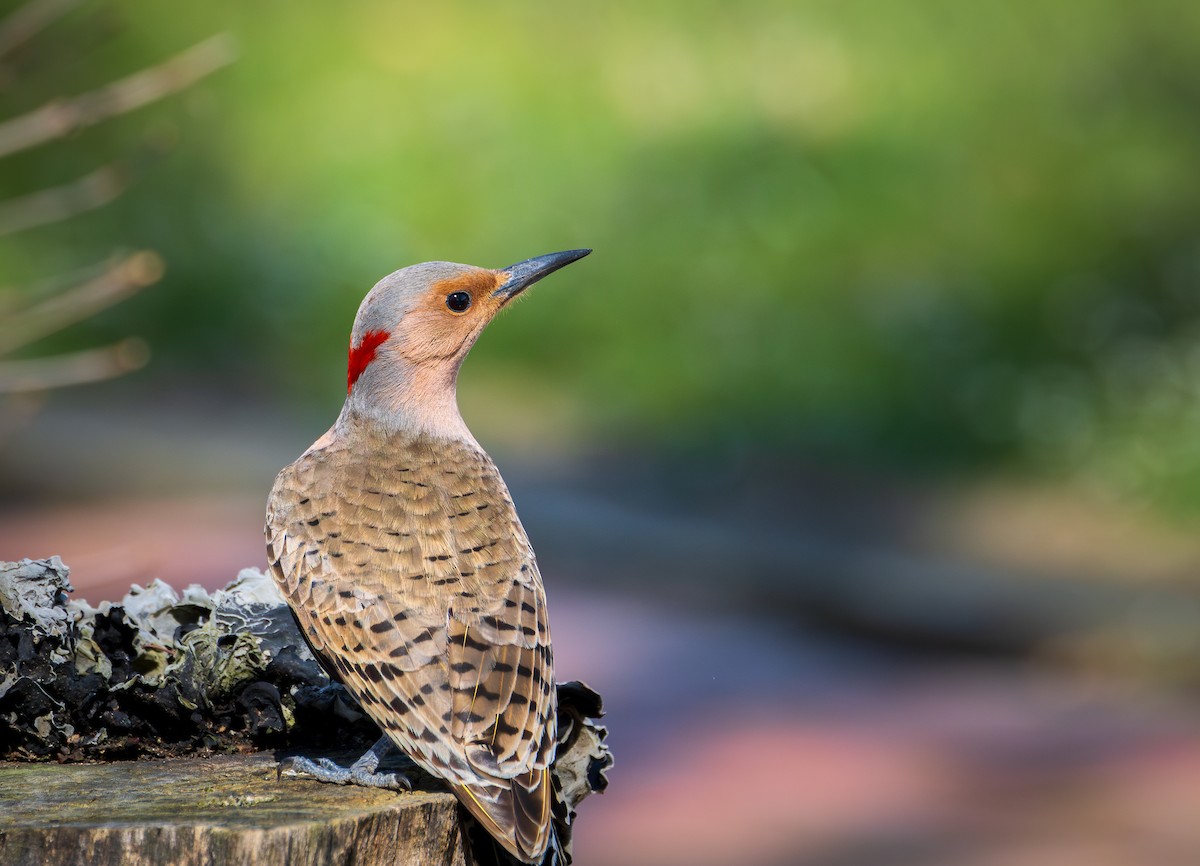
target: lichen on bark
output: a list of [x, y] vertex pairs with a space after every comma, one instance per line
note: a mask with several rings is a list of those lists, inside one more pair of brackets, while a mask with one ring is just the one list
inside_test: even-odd
[[[341, 686], [331, 682], [312, 656], [268, 575], [245, 568], [229, 586], [211, 593], [195, 585], [179, 593], [158, 579], [145, 588], [134, 586], [122, 600], [94, 606], [70, 598], [69, 570], [58, 557], [0, 564], [0, 760], [71, 762], [278, 749], [303, 753], [367, 748], [380, 734]], [[603, 714], [599, 696], [582, 683], [559, 684], [560, 736], [556, 773], [568, 825], [580, 799], [607, 786], [605, 773], [612, 762], [598, 718]]]

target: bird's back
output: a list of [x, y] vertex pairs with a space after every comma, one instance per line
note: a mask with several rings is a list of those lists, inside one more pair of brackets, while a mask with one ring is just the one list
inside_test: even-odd
[[547, 845], [552, 794], [549, 776], [556, 739], [553, 667], [544, 593], [535, 558], [505, 485], [490, 458], [471, 443], [404, 434], [376, 435], [361, 427], [328, 435], [279, 474], [269, 500], [266, 532], [272, 572], [314, 650], [395, 743], [427, 770], [447, 780], [466, 807], [520, 859], [537, 860]]

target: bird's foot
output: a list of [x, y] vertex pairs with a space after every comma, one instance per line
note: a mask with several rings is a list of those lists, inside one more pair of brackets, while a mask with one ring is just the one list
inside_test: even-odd
[[412, 781], [403, 773], [393, 772], [376, 772], [377, 761], [372, 762], [361, 759], [347, 769], [326, 758], [315, 760], [302, 757], [292, 757], [284, 760], [279, 764], [277, 777], [288, 776], [307, 776], [321, 782], [345, 785], [349, 784], [386, 789], [411, 791], [413, 787]]

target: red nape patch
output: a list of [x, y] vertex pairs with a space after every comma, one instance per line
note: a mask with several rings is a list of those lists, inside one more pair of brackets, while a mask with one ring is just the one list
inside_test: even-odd
[[369, 331], [363, 335], [362, 341], [356, 346], [351, 346], [349, 351], [348, 366], [347, 392], [349, 392], [362, 373], [375, 357], [377, 347], [389, 338], [390, 333], [386, 331]]

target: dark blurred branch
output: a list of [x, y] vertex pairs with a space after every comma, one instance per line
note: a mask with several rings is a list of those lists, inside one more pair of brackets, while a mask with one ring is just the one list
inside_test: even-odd
[[110, 202], [122, 193], [126, 182], [117, 167], [111, 165], [102, 167], [79, 179], [59, 186], [0, 202], [0, 235], [9, 234], [46, 224], [63, 220], [80, 213], [100, 207]]
[[145, 342], [136, 338], [129, 338], [107, 347], [33, 360], [0, 362], [0, 393], [33, 392], [113, 378], [144, 366], [150, 356]]
[[79, 5], [80, 0], [34, 0], [10, 13], [0, 24], [0, 57], [4, 56], [74, 8]]
[[72, 98], [51, 102], [34, 111], [0, 123], [0, 157], [34, 147], [77, 130], [141, 107], [187, 87], [231, 62], [235, 54], [232, 39], [226, 34], [218, 34], [156, 66], [144, 70], [91, 92]]
[[141, 251], [127, 256], [115, 262], [98, 275], [87, 281], [46, 300], [23, 312], [8, 315], [0, 327], [0, 354], [7, 353], [76, 322], [87, 318], [107, 307], [119, 302], [161, 279], [164, 268], [161, 258], [153, 252]]

